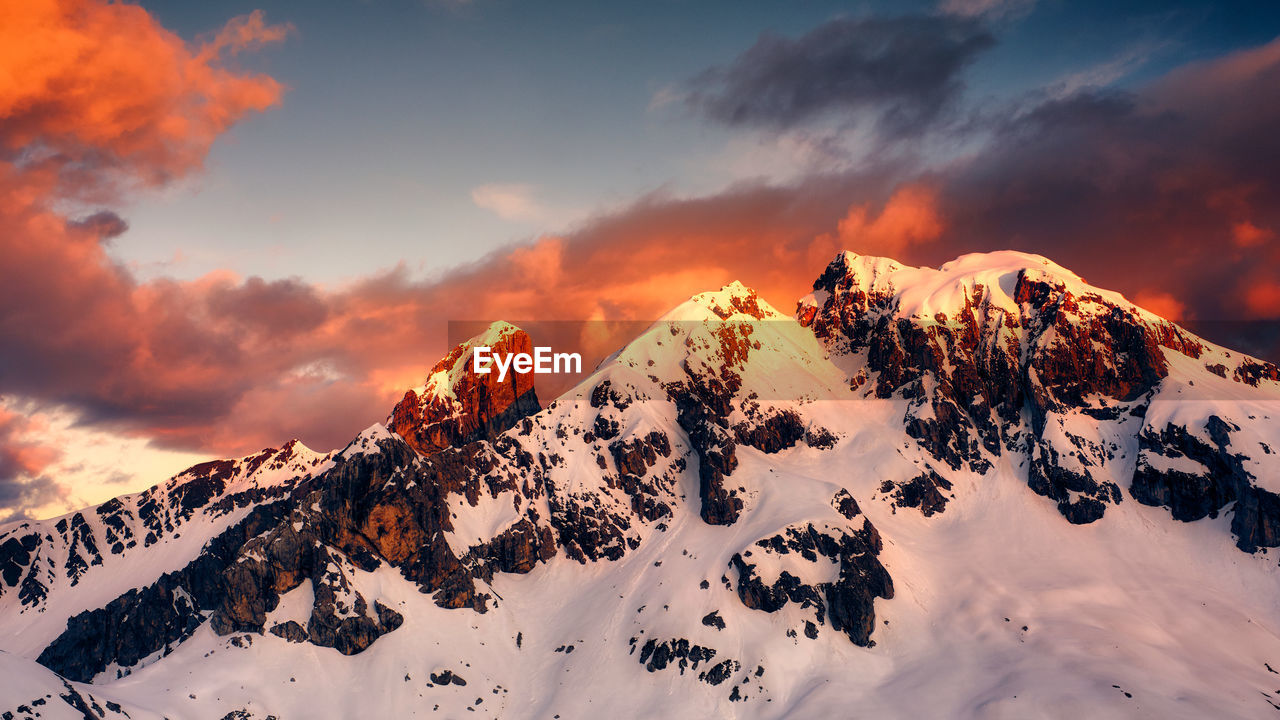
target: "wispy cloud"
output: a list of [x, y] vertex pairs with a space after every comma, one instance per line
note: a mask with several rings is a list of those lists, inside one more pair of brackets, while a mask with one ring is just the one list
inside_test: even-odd
[[1048, 93], [1058, 97], [1066, 97], [1088, 88], [1099, 88], [1109, 86], [1132, 75], [1151, 60], [1161, 49], [1168, 47], [1169, 43], [1152, 41], [1136, 44], [1107, 61], [1068, 74], [1048, 86]]
[[471, 200], [478, 207], [491, 212], [504, 220], [534, 227], [537, 231], [558, 231], [582, 215], [580, 210], [544, 202], [540, 198], [539, 188], [533, 184], [523, 183], [488, 183], [473, 188], [470, 193]]
[[966, 17], [982, 17], [998, 20], [1016, 18], [1026, 15], [1034, 8], [1037, 0], [942, 0], [937, 8], [944, 13]]
[[534, 199], [535, 189], [533, 185], [521, 183], [492, 183], [478, 186], [471, 190], [471, 198], [475, 205], [483, 209], [489, 210], [505, 220], [520, 222], [533, 223], [545, 220], [550, 213]]

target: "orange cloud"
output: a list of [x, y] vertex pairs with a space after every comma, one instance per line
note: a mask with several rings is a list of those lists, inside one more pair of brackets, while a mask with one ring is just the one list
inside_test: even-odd
[[1274, 232], [1261, 228], [1248, 220], [1236, 222], [1232, 227], [1232, 238], [1237, 247], [1248, 248], [1257, 246], [1275, 237]]
[[937, 205], [936, 193], [921, 186], [908, 185], [895, 192], [878, 215], [872, 218], [867, 205], [854, 205], [839, 223], [837, 235], [843, 247], [865, 254], [900, 258], [910, 246], [931, 242], [941, 237], [944, 227]]
[[[0, 6], [0, 175], [0, 338], [0, 392], [73, 407], [87, 422], [142, 418], [146, 426], [183, 425], [179, 418], [203, 414], [210, 420], [238, 394], [227, 374], [249, 370], [239, 343], [278, 344], [323, 321], [323, 311], [307, 311], [315, 293], [310, 287], [212, 277], [194, 285], [162, 281], [142, 285], [108, 256], [103, 243], [126, 229], [123, 220], [106, 210], [72, 221], [66, 209], [113, 202], [130, 188], [155, 186], [198, 169], [214, 139], [247, 114], [277, 104], [283, 87], [271, 77], [228, 69], [226, 57], [284, 38], [287, 27], [267, 24], [259, 11], [234, 20], [202, 42], [190, 43], [166, 30], [138, 5], [88, 0], [32, 0]], [[38, 474], [51, 459], [43, 446], [18, 441], [12, 413], [0, 419], [0, 451], [7, 476]], [[31, 487], [8, 486], [0, 493], [31, 498]], [[233, 392], [231, 400], [217, 399], [225, 391]]]
[[1177, 299], [1170, 293], [1157, 290], [1144, 290], [1137, 293], [1134, 297], [1134, 301], [1137, 305], [1165, 318], [1175, 320], [1185, 320], [1187, 316], [1185, 304]]
[[233, 55], [245, 50], [253, 50], [269, 44], [283, 41], [293, 28], [289, 24], [267, 25], [262, 10], [255, 10], [247, 15], [236, 17], [227, 22], [223, 28], [215, 34], [213, 40], [202, 44], [197, 57], [206, 64], [217, 60], [222, 52], [226, 51]]
[[44, 429], [41, 424], [0, 405], [0, 436], [6, 440], [3, 447], [5, 454], [0, 460], [0, 475], [21, 474], [31, 476], [37, 476], [62, 455], [57, 448], [41, 444], [33, 440], [33, 436], [38, 435]]
[[560, 279], [565, 260], [564, 255], [565, 243], [564, 238], [549, 236], [540, 238], [535, 244], [527, 247], [518, 247], [511, 251], [510, 256], [516, 270], [522, 274], [555, 285]]
[[66, 498], [69, 489], [42, 473], [62, 456], [62, 451], [37, 438], [45, 428], [38, 422], [0, 405], [0, 523], [20, 518], [24, 509], [39, 507]]
[[1280, 318], [1280, 283], [1272, 280], [1261, 280], [1247, 287], [1244, 292], [1244, 300], [1247, 308], [1252, 316], [1258, 318]]
[[128, 180], [155, 184], [198, 167], [213, 140], [249, 111], [263, 110], [278, 102], [283, 88], [271, 77], [238, 73], [220, 66], [221, 56], [283, 38], [285, 28], [266, 25], [260, 12], [232, 20], [210, 41], [194, 48], [162, 27], [140, 6], [87, 0], [33, 0], [6, 4], [0, 15], [0, 78], [0, 149], [35, 151], [35, 160], [57, 163], [61, 172], [83, 172], [82, 165], [97, 175], [93, 191], [102, 191], [103, 171], [122, 171]]

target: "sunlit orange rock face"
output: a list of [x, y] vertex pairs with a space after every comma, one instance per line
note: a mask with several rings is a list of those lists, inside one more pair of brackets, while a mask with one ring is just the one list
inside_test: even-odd
[[393, 410], [387, 423], [388, 428], [402, 437], [419, 453], [429, 455], [448, 447], [482, 439], [492, 439], [523, 417], [541, 410], [535, 391], [532, 373], [517, 373], [511, 368], [501, 382], [496, 368], [486, 374], [476, 374], [472, 366], [472, 355], [474, 347], [489, 346], [495, 356], [519, 353], [533, 354], [532, 341], [525, 332], [508, 323], [495, 323], [484, 333], [457, 346], [433, 367], [423, 387], [409, 390]]

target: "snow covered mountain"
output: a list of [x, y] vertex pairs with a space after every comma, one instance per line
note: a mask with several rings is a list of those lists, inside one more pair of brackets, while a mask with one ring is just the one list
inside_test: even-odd
[[983, 717], [1261, 717], [1280, 710], [1280, 569], [1267, 549], [1280, 546], [1280, 369], [1217, 347], [1038, 256], [1005, 252], [965, 256], [934, 270], [846, 253], [835, 258], [788, 317], [738, 283], [689, 299], [609, 358], [581, 384], [542, 409], [530, 375], [474, 375], [469, 354], [478, 344], [528, 352], [529, 336], [504, 322], [452, 350], [391, 413], [340, 450], [321, 455], [294, 443], [247, 458], [198, 466], [155, 488], [62, 518], [0, 528], [0, 709], [18, 717], [278, 717]]
[[66, 628], [66, 619], [132, 589], [150, 585], [163, 574], [180, 570], [202, 551], [207, 542], [243, 520], [261, 506], [287, 496], [300, 480], [328, 470], [333, 453], [319, 454], [294, 439], [277, 449], [267, 449], [248, 457], [197, 464], [164, 483], [139, 493], [119, 497], [92, 508], [44, 521], [15, 523], [0, 529], [0, 612], [7, 619], [4, 650], [26, 654], [37, 653]]

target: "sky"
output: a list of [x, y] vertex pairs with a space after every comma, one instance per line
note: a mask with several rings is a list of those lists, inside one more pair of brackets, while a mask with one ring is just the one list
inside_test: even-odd
[[0, 492], [0, 518], [44, 517], [148, 486], [199, 460], [249, 453], [297, 437], [317, 450], [336, 447], [376, 420], [447, 350], [450, 321], [652, 320], [690, 295], [739, 278], [785, 312], [840, 249], [935, 266], [965, 252], [1011, 248], [1039, 253], [1220, 343], [1280, 360], [1280, 38], [1280, 8], [1273, 3], [944, 0], [940, 2], [547, 2], [476, 0], [191, 3], [174, 0], [111, 4], [97, 0], [0, 0]]

